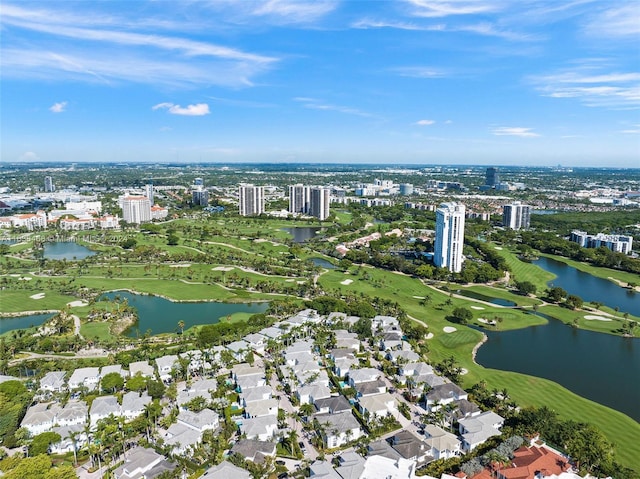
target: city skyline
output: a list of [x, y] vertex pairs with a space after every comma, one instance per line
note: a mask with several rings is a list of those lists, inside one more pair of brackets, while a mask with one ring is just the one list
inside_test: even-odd
[[473, 1], [411, 0], [395, 2], [299, 2], [275, 0], [260, 2], [195, 2], [184, 4], [165, 2], [2, 2], [1, 84], [3, 92], [0, 162], [25, 161], [102, 162], [335, 163], [538, 165], [633, 167], [640, 165], [640, 11], [634, 3], [581, 0], [559, 4], [553, 1]]

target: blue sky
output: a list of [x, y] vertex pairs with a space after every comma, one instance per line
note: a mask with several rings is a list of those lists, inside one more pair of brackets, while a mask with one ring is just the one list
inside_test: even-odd
[[539, 0], [249, 1], [0, 1], [1, 161], [298, 162], [536, 165], [640, 166], [640, 6], [636, 0]]

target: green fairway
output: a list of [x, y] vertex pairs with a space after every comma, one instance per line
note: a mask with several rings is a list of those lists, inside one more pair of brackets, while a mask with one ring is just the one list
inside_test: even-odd
[[[76, 300], [77, 298], [55, 292], [51, 292], [43, 290], [38, 291], [30, 290], [4, 290], [0, 292], [0, 313], [10, 313], [28, 311], [61, 310], [70, 302]], [[34, 299], [30, 296], [43, 294], [42, 299]]]
[[496, 250], [505, 260], [510, 269], [513, 279], [522, 282], [527, 281], [535, 285], [539, 294], [548, 288], [547, 283], [555, 278], [555, 275], [542, 269], [534, 264], [526, 262], [520, 260], [515, 253], [504, 248], [500, 250]]
[[80, 329], [80, 333], [85, 339], [102, 340], [109, 340], [115, 338], [111, 334], [109, 328], [110, 327], [109, 323], [103, 322], [90, 322], [88, 323], [83, 323]]

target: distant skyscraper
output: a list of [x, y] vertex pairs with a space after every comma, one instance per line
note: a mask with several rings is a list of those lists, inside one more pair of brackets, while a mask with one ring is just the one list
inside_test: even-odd
[[289, 213], [296, 213], [307, 214], [309, 207], [309, 188], [301, 184], [298, 184], [289, 186]]
[[447, 268], [452, 272], [460, 272], [462, 268], [463, 255], [465, 213], [465, 206], [454, 202], [449, 203], [443, 203], [436, 211], [436, 232], [435, 243], [434, 264], [439, 267]]
[[204, 180], [201, 178], [195, 178], [193, 184], [196, 186], [204, 186]]
[[53, 178], [50, 176], [46, 176], [44, 180], [44, 188], [45, 192], [54, 192], [55, 190], [55, 186], [53, 182]]
[[405, 184], [400, 184], [400, 194], [404, 196], [409, 196], [413, 194], [414, 192], [414, 188], [413, 184], [403, 183]]
[[498, 171], [498, 169], [494, 167], [490, 167], [486, 169], [486, 179], [485, 184], [486, 186], [495, 187], [496, 184], [500, 183]]
[[520, 202], [515, 202], [503, 206], [503, 227], [515, 230], [524, 229], [528, 229], [530, 224], [530, 216], [531, 208], [529, 205], [525, 205]]
[[330, 202], [330, 189], [321, 187], [311, 187], [309, 196], [310, 200], [309, 205], [309, 214], [321, 220], [325, 220], [329, 216]]
[[202, 186], [194, 186], [192, 193], [192, 201], [193, 205], [203, 206], [207, 206], [209, 201], [209, 192]]
[[153, 184], [149, 183], [145, 185], [145, 195], [149, 200], [152, 207], [154, 204], [154, 195]]
[[239, 186], [239, 214], [242, 216], [253, 216], [262, 214], [264, 211], [264, 187], [255, 186], [250, 184], [244, 184]]
[[128, 223], [133, 223], [138, 224], [151, 221], [151, 204], [150, 199], [145, 196], [128, 196], [123, 199], [122, 207], [123, 211], [123, 219]]

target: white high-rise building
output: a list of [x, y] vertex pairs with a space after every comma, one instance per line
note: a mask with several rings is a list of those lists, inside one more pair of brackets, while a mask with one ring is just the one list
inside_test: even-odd
[[145, 196], [128, 196], [123, 198], [122, 204], [123, 216], [123, 220], [128, 223], [133, 223], [138, 224], [151, 221], [151, 204], [150, 199]]
[[460, 272], [462, 268], [463, 258], [464, 231], [465, 219], [465, 206], [454, 202], [449, 203], [443, 203], [436, 211], [436, 232], [435, 243], [434, 264], [438, 267], [448, 268], [450, 272]]
[[145, 195], [149, 200], [152, 207], [154, 204], [154, 195], [153, 184], [150, 183], [145, 185]]
[[300, 213], [305, 214], [308, 212], [309, 204], [309, 188], [301, 184], [298, 184], [289, 186], [289, 213]]
[[239, 214], [242, 216], [256, 216], [262, 214], [264, 211], [264, 187], [260, 186], [255, 186], [251, 184], [241, 184], [239, 188]]
[[321, 220], [325, 220], [329, 216], [330, 202], [330, 189], [321, 187], [311, 187], [309, 197], [310, 198], [309, 205], [309, 214]]
[[55, 186], [53, 182], [53, 178], [50, 176], [46, 176], [44, 180], [44, 188], [45, 192], [54, 192], [55, 190]]
[[515, 230], [524, 229], [528, 229], [530, 224], [530, 215], [531, 209], [530, 205], [525, 205], [518, 201], [503, 206], [503, 227]]

